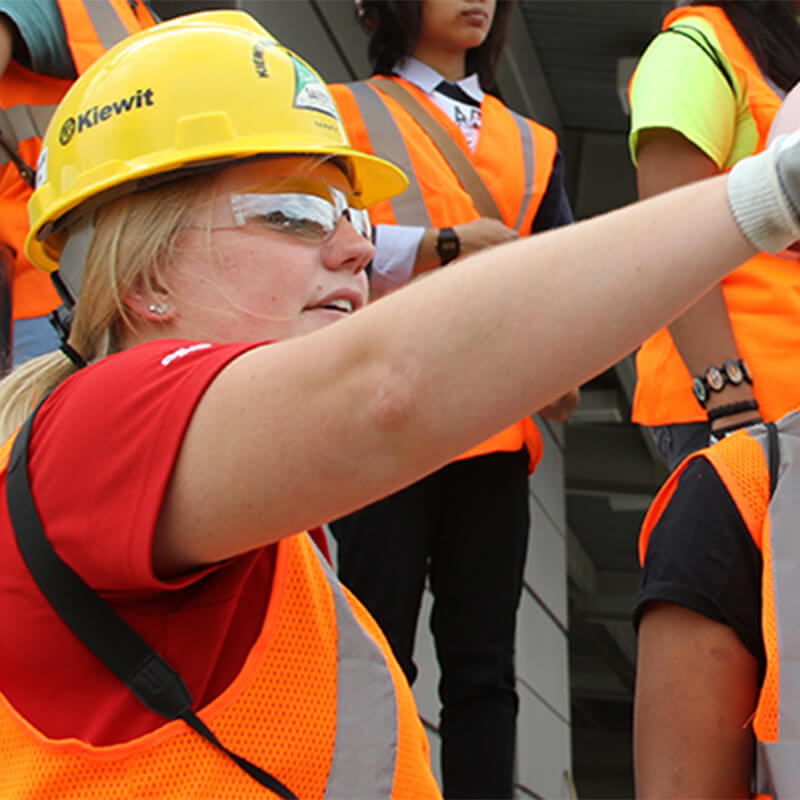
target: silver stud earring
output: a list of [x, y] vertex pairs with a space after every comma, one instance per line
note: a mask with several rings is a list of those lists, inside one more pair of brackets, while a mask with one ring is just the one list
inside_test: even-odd
[[165, 314], [168, 310], [168, 304], [161, 302], [163, 303], [153, 303], [148, 306], [149, 311], [154, 314], [161, 315]]

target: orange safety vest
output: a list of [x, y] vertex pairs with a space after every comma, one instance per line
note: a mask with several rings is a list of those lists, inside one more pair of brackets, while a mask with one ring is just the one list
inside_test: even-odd
[[[753, 376], [753, 389], [763, 420], [775, 420], [796, 407], [800, 396], [800, 266], [796, 259], [788, 256], [761, 254], [745, 263], [721, 282], [736, 343]], [[645, 342], [636, 355], [637, 379], [632, 416], [633, 421], [651, 426], [707, 420], [707, 413], [699, 404], [692, 393], [692, 378], [666, 328]], [[764, 149], [771, 124], [781, 102], [776, 90], [762, 75], [754, 59], [721, 9], [708, 6], [678, 8], [666, 16], [662, 29], [685, 17], [701, 17], [712, 26], [724, 53], [736, 75], [739, 87], [747, 93], [747, 102], [758, 131], [757, 153]], [[714, 356], [719, 364], [732, 354], [720, 353]]]
[[[394, 100], [364, 81], [351, 84], [336, 84], [329, 87], [338, 106], [352, 145], [359, 149], [388, 159], [399, 165], [410, 178], [409, 188], [401, 195], [372, 207], [370, 213], [373, 224], [395, 224], [442, 228], [466, 223], [481, 218], [470, 195], [463, 187], [440, 151], [411, 115]], [[471, 151], [461, 130], [422, 90], [404, 79], [391, 77], [412, 94], [450, 135], [461, 148], [489, 189], [502, 215], [502, 222], [524, 235], [528, 234], [548, 186], [557, 150], [557, 138], [552, 131], [512, 111], [491, 95], [485, 95], [481, 107], [482, 118], [481, 131], [475, 151]], [[538, 428], [529, 416], [460, 456], [466, 458], [499, 451], [516, 451], [526, 444], [530, 457], [530, 470], [534, 469], [541, 455], [542, 443]]]
[[758, 744], [756, 783], [759, 797], [796, 798], [800, 784], [800, 648], [800, 594], [795, 566], [800, 555], [800, 541], [796, 535], [800, 512], [800, 413], [794, 410], [777, 422], [738, 431], [715, 445], [692, 454], [674, 472], [660, 491], [645, 517], [639, 543], [640, 562], [644, 564], [649, 538], [676, 490], [680, 476], [692, 458], [703, 456], [710, 462], [736, 506], [762, 556], [762, 632], [767, 664], [753, 721], [753, 728]]
[[[41, 140], [54, 109], [71, 85], [72, 81], [35, 73], [12, 60], [0, 79], [0, 131], [4, 139], [31, 169], [35, 171], [41, 147]], [[24, 243], [28, 228], [27, 202], [32, 192], [5, 150], [0, 147], [0, 242], [9, 245], [15, 253], [12, 299], [14, 319], [44, 316], [59, 304], [59, 298], [47, 275], [36, 269], [24, 256]], [[80, 75], [107, 49], [128, 35], [155, 25], [156, 20], [141, 0], [135, 0], [135, 13], [128, 0], [58, 0], [70, 50], [77, 71]]]
[[[275, 776], [299, 798], [441, 798], [431, 770], [428, 743], [407, 682], [377, 624], [359, 602], [337, 581], [332, 569], [305, 533], [282, 540], [277, 546], [272, 595], [260, 633], [237, 677], [221, 695], [197, 713], [226, 747]], [[117, 798], [250, 798], [275, 796], [179, 719], [133, 740], [108, 746], [94, 746], [76, 739], [52, 740], [28, 723], [0, 692], [0, 798], [54, 798], [82, 800]]]

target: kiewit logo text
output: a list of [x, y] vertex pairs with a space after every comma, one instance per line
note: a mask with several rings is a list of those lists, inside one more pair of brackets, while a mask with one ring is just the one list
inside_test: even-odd
[[80, 113], [76, 118], [70, 117], [63, 123], [60, 133], [59, 139], [62, 145], [67, 144], [75, 135], [80, 133], [112, 118], [127, 112], [147, 106], [152, 106], [156, 103], [153, 98], [154, 93], [153, 89], [149, 88], [144, 90], [139, 89], [132, 95], [102, 106], [96, 105]]

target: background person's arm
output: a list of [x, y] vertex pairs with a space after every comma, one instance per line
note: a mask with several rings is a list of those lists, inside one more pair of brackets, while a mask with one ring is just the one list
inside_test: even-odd
[[0, 14], [11, 27], [13, 39], [13, 58], [23, 66], [37, 74], [70, 80], [75, 80], [76, 72], [68, 42], [63, 20], [57, 0], [0, 0]]
[[578, 405], [580, 397], [580, 392], [579, 388], [573, 388], [562, 395], [551, 403], [540, 409], [538, 413], [546, 419], [558, 423], [566, 422]]
[[[454, 230], [458, 236], [460, 244], [460, 257], [470, 255], [483, 249], [517, 239], [519, 235], [516, 230], [509, 228], [498, 220], [487, 218], [481, 218], [470, 222], [453, 226]], [[440, 228], [430, 228], [425, 230], [418, 249], [413, 271], [414, 276], [441, 267], [441, 259], [436, 250], [436, 245]]]
[[[375, 229], [376, 254], [373, 259], [370, 280], [371, 299], [375, 299], [406, 284], [414, 278], [443, 266], [441, 257], [437, 250], [437, 241], [441, 229], [393, 225], [377, 225]], [[518, 238], [518, 233], [497, 220], [483, 218], [453, 227], [459, 238], [461, 257], [481, 249]]]
[[11, 60], [13, 52], [14, 34], [15, 29], [8, 17], [0, 12], [0, 77], [4, 74], [7, 67]]
[[[691, 376], [701, 375], [709, 365], [722, 366], [723, 361], [740, 357], [732, 329], [721, 285], [716, 285], [668, 326], [676, 347]], [[668, 129], [648, 129], [639, 135], [637, 180], [640, 198], [644, 199], [688, 183], [720, 174], [716, 164], [693, 144], [678, 132]], [[754, 399], [751, 385], [743, 382], [737, 386], [727, 384], [723, 392], [711, 392], [706, 405], [709, 410], [727, 404]], [[755, 418], [758, 412], [748, 411], [715, 420], [711, 429], [726, 427]], [[676, 237], [684, 235], [682, 231], [675, 230]]]
[[[390, 295], [322, 331], [249, 352], [224, 369], [201, 399], [186, 433], [165, 499], [155, 541], [155, 564], [162, 575], [227, 558], [345, 514], [393, 492], [445, 464], [475, 444], [525, 416], [531, 408], [542, 408], [622, 357], [757, 250], [742, 234], [730, 211], [726, 176], [683, 188], [579, 224], [519, 240], [464, 259], [457, 269], [436, 271], [431, 277]], [[779, 238], [795, 236], [796, 221], [788, 234], [782, 226]]]
[[730, 627], [680, 606], [666, 603], [653, 603], [644, 614], [639, 629], [634, 729], [634, 753], [636, 796], [641, 800], [671, 798], [749, 798], [753, 763], [754, 741], [749, 721], [755, 710], [758, 691], [758, 668], [756, 660]]

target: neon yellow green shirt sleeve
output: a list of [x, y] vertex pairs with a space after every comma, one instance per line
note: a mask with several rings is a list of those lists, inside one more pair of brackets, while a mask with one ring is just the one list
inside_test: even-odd
[[758, 139], [757, 130], [741, 87], [742, 79], [728, 62], [710, 25], [703, 18], [685, 17], [676, 22], [676, 26], [693, 27], [702, 32], [718, 52], [734, 83], [735, 94], [717, 66], [702, 48], [682, 35], [674, 33], [661, 33], [653, 39], [638, 64], [631, 92], [631, 125], [629, 143], [632, 160], [635, 165], [639, 134], [643, 129], [666, 128], [675, 130], [700, 149], [723, 171], [754, 150]]

